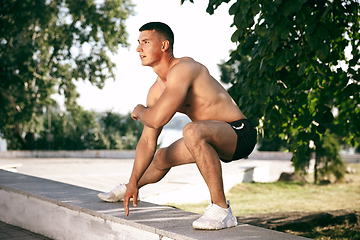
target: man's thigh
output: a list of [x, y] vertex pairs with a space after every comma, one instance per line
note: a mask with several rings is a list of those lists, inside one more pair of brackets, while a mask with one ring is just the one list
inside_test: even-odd
[[[183, 134], [184, 134], [185, 142], [189, 140], [185, 138], [189, 138], [190, 141], [196, 141], [203, 140], [214, 148], [217, 153], [219, 158], [231, 160], [234, 154], [236, 148], [237, 142], [237, 135], [230, 125], [226, 122], [209, 120], [201, 121], [192, 122], [185, 126]], [[189, 134], [185, 133], [190, 130]]]
[[[204, 140], [214, 148], [217, 153], [219, 158], [227, 160], [231, 160], [234, 154], [236, 148], [237, 142], [237, 135], [228, 123], [219, 121], [205, 120], [207, 121], [202, 121], [192, 122], [187, 125], [184, 129], [184, 134], [190, 128], [198, 133], [196, 135]], [[160, 149], [157, 153], [155, 160], [159, 166], [161, 165], [164, 169], [184, 164], [195, 163], [195, 159], [194, 159], [185, 143], [184, 138], [181, 138], [165, 148]], [[198, 141], [192, 133], [190, 137], [194, 141]]]

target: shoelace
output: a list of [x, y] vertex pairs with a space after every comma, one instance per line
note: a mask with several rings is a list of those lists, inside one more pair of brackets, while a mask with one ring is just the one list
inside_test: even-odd
[[209, 205], [207, 207], [204, 211], [205, 213], [212, 207], [213, 203], [210, 201], [209, 200]]
[[208, 217], [216, 219], [220, 212], [221, 215], [220, 208], [216, 206], [213, 206], [215, 205], [211, 202], [209, 202], [210, 205], [204, 210], [205, 214], [203, 215], [206, 217]]
[[117, 196], [120, 192], [121, 194], [122, 188], [123, 188], [125, 184], [121, 183], [117, 185], [111, 192], [112, 192]]

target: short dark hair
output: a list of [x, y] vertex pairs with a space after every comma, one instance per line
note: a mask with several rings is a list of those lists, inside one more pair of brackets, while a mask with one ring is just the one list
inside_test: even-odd
[[151, 22], [144, 24], [139, 30], [140, 32], [148, 30], [154, 30], [159, 33], [165, 37], [165, 39], [169, 41], [170, 49], [173, 50], [174, 40], [174, 36], [173, 32], [170, 27], [166, 24], [161, 22]]

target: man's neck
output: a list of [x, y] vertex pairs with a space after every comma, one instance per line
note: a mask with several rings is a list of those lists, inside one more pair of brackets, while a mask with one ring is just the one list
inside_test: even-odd
[[172, 54], [165, 58], [157, 65], [151, 68], [153, 69], [153, 70], [157, 75], [163, 82], [166, 82], [167, 76], [168, 73], [170, 69], [173, 65], [173, 61], [176, 59]]

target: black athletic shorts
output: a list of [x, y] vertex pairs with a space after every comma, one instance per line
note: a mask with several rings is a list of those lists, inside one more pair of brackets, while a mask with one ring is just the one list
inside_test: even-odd
[[221, 159], [221, 161], [225, 162], [229, 162], [247, 157], [253, 150], [257, 142], [257, 132], [255, 128], [251, 122], [247, 119], [242, 119], [229, 123], [238, 136], [236, 149], [234, 153], [233, 158], [230, 160]]

